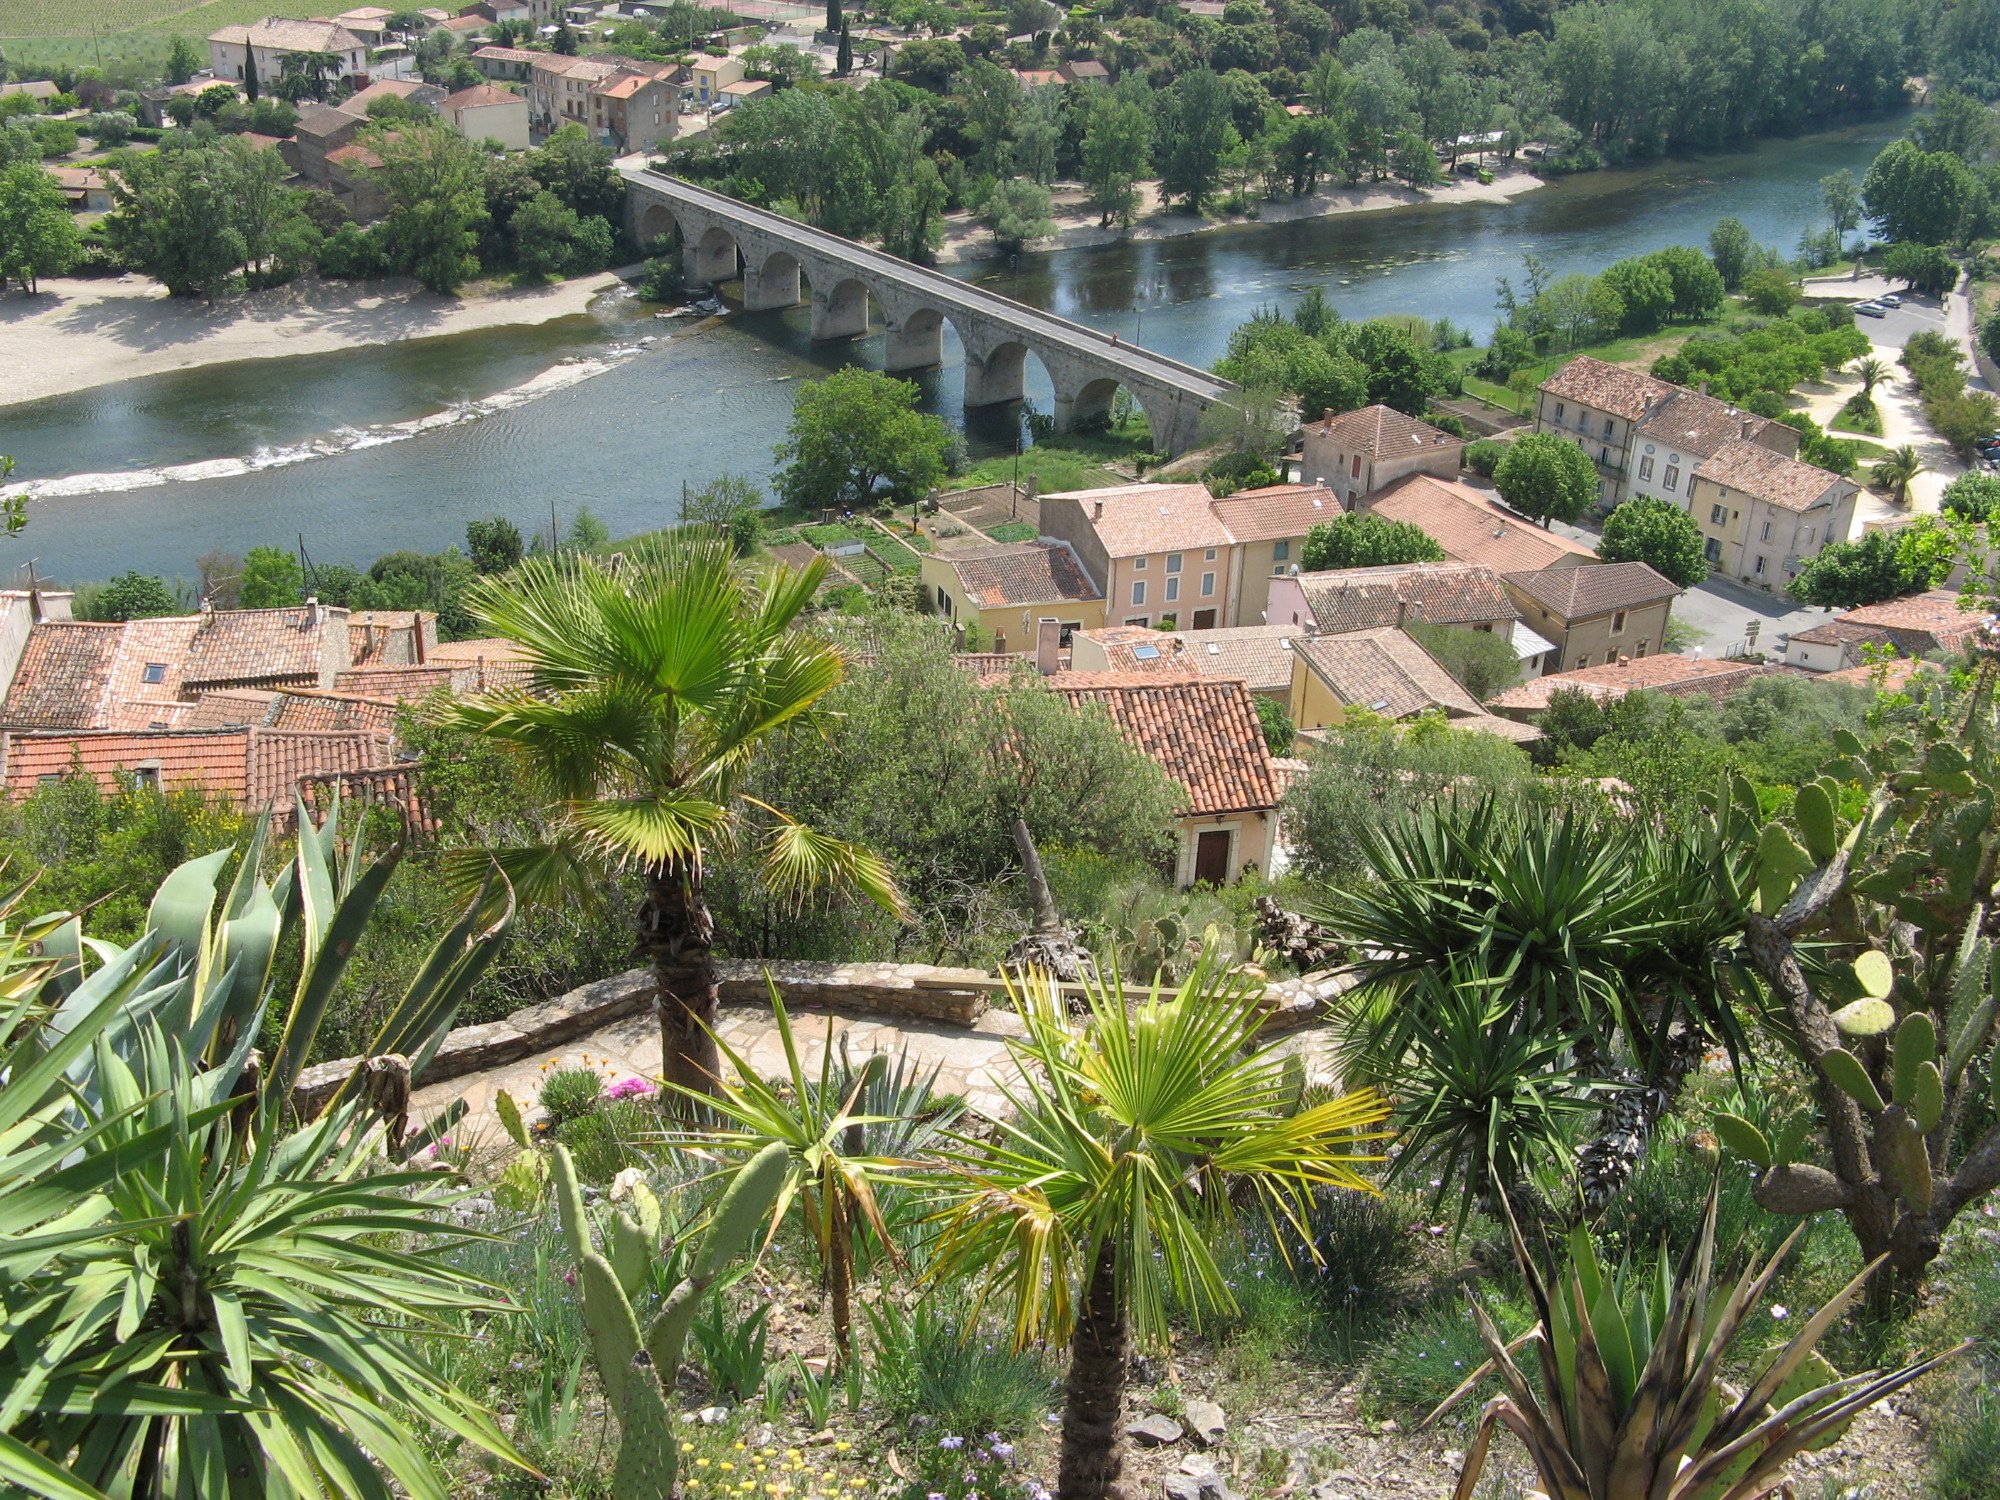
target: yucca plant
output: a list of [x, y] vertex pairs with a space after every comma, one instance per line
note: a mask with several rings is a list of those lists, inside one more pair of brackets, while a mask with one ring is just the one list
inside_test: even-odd
[[1058, 1493], [1065, 1500], [1101, 1500], [1122, 1486], [1121, 1424], [1131, 1335], [1156, 1346], [1166, 1338], [1169, 1304], [1226, 1314], [1236, 1307], [1215, 1251], [1227, 1242], [1235, 1202], [1254, 1201], [1286, 1229], [1282, 1243], [1310, 1242], [1302, 1225], [1311, 1192], [1324, 1184], [1372, 1191], [1361, 1171], [1389, 1106], [1370, 1089], [1301, 1109], [1282, 1052], [1257, 1042], [1263, 1016], [1256, 987], [1209, 953], [1180, 984], [1128, 1009], [1122, 982], [1085, 982], [1086, 1020], [1073, 1032], [1060, 988], [1039, 972], [1010, 991], [1027, 1035], [1008, 1044], [1022, 1082], [1008, 1092], [1012, 1118], [997, 1122], [994, 1140], [959, 1137], [932, 1185], [942, 1194], [932, 1279], [968, 1278], [976, 1284], [974, 1312], [996, 1295], [1010, 1304], [1017, 1348], [1048, 1339], [1069, 1342]]
[[[1753, 1265], [1719, 1302], [1714, 1281], [1717, 1192], [1712, 1182], [1700, 1232], [1670, 1276], [1664, 1254], [1650, 1277], [1605, 1272], [1586, 1229], [1571, 1232], [1569, 1266], [1553, 1288], [1545, 1282], [1510, 1215], [1514, 1251], [1540, 1322], [1510, 1348], [1483, 1307], [1472, 1306], [1490, 1361], [1426, 1419], [1433, 1423], [1495, 1370], [1506, 1390], [1485, 1406], [1455, 1491], [1455, 1500], [1472, 1500], [1497, 1426], [1504, 1426], [1522, 1441], [1551, 1500], [1758, 1500], [1782, 1489], [1782, 1471], [1792, 1458], [1838, 1434], [1856, 1414], [1971, 1346], [1970, 1341], [1922, 1363], [1834, 1378], [1814, 1347], [1854, 1301], [1882, 1261], [1873, 1261], [1803, 1324], [1734, 1398], [1720, 1384], [1723, 1364], [1804, 1228], [1799, 1229], [1760, 1267]], [[1512, 1356], [1524, 1344], [1534, 1344], [1542, 1381], [1538, 1394]]]
[[247, 1133], [232, 1115], [227, 1071], [195, 1069], [187, 1053], [150, 1019], [137, 1028], [131, 1065], [100, 1031], [94, 1041], [97, 1102], [76, 1104], [81, 1125], [51, 1132], [103, 1181], [74, 1213], [90, 1230], [0, 1282], [0, 1432], [69, 1475], [64, 1487], [35, 1489], [64, 1496], [194, 1497], [450, 1496], [419, 1432], [427, 1423], [525, 1468], [489, 1413], [432, 1369], [409, 1336], [468, 1313], [510, 1311], [500, 1291], [453, 1269], [446, 1251], [475, 1234], [438, 1214], [447, 1197], [435, 1172], [376, 1170], [381, 1131], [363, 1122], [361, 1100], [336, 1109], [299, 1134], [282, 1133], [275, 1099], [262, 1107]]
[[[887, 1156], [915, 1156], [936, 1133], [936, 1127], [916, 1118], [863, 1112], [860, 1102], [871, 1095], [890, 1107], [907, 1104], [916, 1096], [882, 1089], [891, 1061], [881, 1053], [872, 1054], [857, 1067], [837, 1066], [831, 1017], [816, 1076], [805, 1070], [789, 1015], [775, 984], [770, 985], [771, 1005], [787, 1063], [783, 1086], [774, 1086], [717, 1036], [714, 1044], [735, 1076], [718, 1078], [712, 1096], [669, 1082], [668, 1086], [707, 1108], [719, 1123], [686, 1132], [677, 1138], [691, 1146], [750, 1156], [776, 1142], [787, 1150], [787, 1173], [771, 1208], [765, 1244], [774, 1238], [787, 1213], [796, 1207], [817, 1252], [828, 1293], [836, 1355], [844, 1362], [852, 1349], [852, 1296], [856, 1236], [868, 1232], [893, 1260], [899, 1252], [881, 1211], [875, 1187], [891, 1164]], [[875, 1145], [892, 1148], [891, 1152], [871, 1151], [871, 1134]]]

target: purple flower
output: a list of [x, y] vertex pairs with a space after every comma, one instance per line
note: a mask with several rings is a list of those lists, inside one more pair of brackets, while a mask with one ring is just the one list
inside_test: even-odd
[[1005, 1442], [994, 1441], [991, 1446], [991, 1453], [993, 1458], [1002, 1462], [1012, 1461], [1015, 1449], [1013, 1445]]
[[949, 1450], [957, 1450], [963, 1447], [964, 1439], [956, 1434], [948, 1434], [940, 1440], [938, 1445], [940, 1449]]
[[656, 1092], [655, 1087], [641, 1078], [632, 1077], [623, 1080], [613, 1086], [609, 1091], [608, 1097], [613, 1100], [648, 1097]]

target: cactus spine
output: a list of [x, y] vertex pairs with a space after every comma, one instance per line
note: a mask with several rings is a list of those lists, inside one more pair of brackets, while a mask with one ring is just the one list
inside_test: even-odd
[[620, 1414], [620, 1448], [611, 1491], [618, 1500], [670, 1500], [676, 1486], [678, 1463], [671, 1399], [685, 1341], [699, 1303], [727, 1262], [751, 1243], [784, 1181], [789, 1151], [780, 1143], [765, 1147], [740, 1168], [717, 1204], [688, 1273], [674, 1286], [643, 1331], [631, 1299], [645, 1280], [645, 1259], [656, 1245], [659, 1210], [649, 1194], [635, 1201], [636, 1215], [617, 1209], [605, 1236], [610, 1257], [597, 1251], [568, 1149], [558, 1144], [554, 1152], [555, 1197], [563, 1234], [578, 1259], [585, 1318], [608, 1403]]

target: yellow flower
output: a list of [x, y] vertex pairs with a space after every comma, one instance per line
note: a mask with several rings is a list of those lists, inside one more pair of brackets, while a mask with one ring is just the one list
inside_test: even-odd
[[845, 1440], [841, 1440], [834, 1443], [834, 1448], [837, 1453], [845, 1453], [851, 1449], [852, 1444]]
[[743, 1441], [739, 1441], [734, 1444], [734, 1450], [739, 1452], [746, 1451], [747, 1446]]
[[786, 1457], [795, 1459], [799, 1457], [801, 1452], [798, 1448], [788, 1448], [786, 1451]]
[[777, 1451], [774, 1447], [765, 1447], [759, 1450], [761, 1455], [766, 1458], [775, 1456]]
[[683, 1441], [679, 1446], [679, 1451], [684, 1453], [692, 1451], [694, 1446], [690, 1441]]
[[696, 1467], [703, 1469], [710, 1467], [711, 1461], [706, 1457], [696, 1459]]
[[725, 1472], [729, 1472], [733, 1471], [735, 1467], [734, 1463], [727, 1461], [721, 1461], [718, 1465], [719, 1469]]
[[857, 1490], [866, 1488], [868, 1483], [867, 1479], [863, 1477], [856, 1477], [850, 1481], [850, 1487]]

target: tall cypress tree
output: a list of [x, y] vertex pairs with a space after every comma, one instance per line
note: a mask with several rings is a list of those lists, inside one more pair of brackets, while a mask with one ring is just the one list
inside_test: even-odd
[[243, 82], [248, 100], [253, 103], [258, 100], [260, 91], [254, 48], [246, 43], [246, 56]]
[[[849, 30], [843, 19], [839, 35], [836, 72], [839, 77], [847, 77], [852, 71], [852, 48]], [[840, 0], [831, 0], [836, 7]]]

